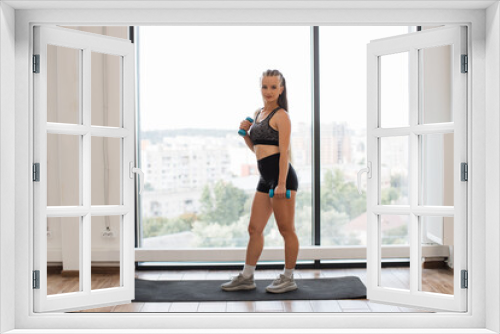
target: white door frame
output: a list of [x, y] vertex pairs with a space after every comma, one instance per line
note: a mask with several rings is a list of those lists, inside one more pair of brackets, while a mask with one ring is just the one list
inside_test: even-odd
[[[115, 10], [111, 11], [89, 10], [74, 10], [52, 11], [29, 10], [17, 12], [15, 25], [16, 39], [16, 149], [19, 153], [16, 157], [16, 243], [15, 254], [18, 265], [14, 267], [16, 280], [16, 328], [135, 328], [139, 320], [143, 328], [222, 328], [252, 328], [263, 324], [268, 328], [282, 328], [286, 325], [295, 328], [333, 328], [350, 328], [355, 320], [357, 328], [364, 328], [369, 332], [388, 332], [379, 328], [400, 328], [399, 333], [405, 333], [404, 328], [420, 328], [422, 333], [431, 332], [425, 328], [469, 328], [468, 333], [488, 333], [484, 326], [498, 326], [493, 317], [498, 313], [498, 300], [486, 297], [485, 285], [494, 289], [499, 280], [480, 274], [485, 272], [484, 256], [487, 249], [498, 251], [498, 234], [490, 234], [485, 248], [485, 235], [487, 231], [498, 232], [498, 228], [485, 219], [484, 164], [487, 154], [498, 158], [498, 142], [493, 142], [484, 153], [484, 146], [487, 142], [485, 132], [485, 82], [487, 73], [489, 82], [495, 84], [487, 91], [496, 93], [487, 96], [490, 106], [499, 106], [495, 98], [499, 83], [497, 65], [489, 64], [495, 72], [484, 72], [485, 58], [497, 62], [498, 32], [490, 32], [496, 39], [488, 40], [489, 46], [496, 49], [484, 50], [486, 14], [484, 10], [409, 9], [386, 10], [382, 8], [376, 11], [363, 9], [350, 10], [334, 9], [265, 9], [245, 10], [240, 8], [235, 9], [207, 10], [200, 8], [189, 10]], [[472, 155], [470, 168], [469, 195], [473, 194], [468, 217], [474, 226], [474, 231], [471, 235], [473, 247], [469, 247], [471, 271], [479, 274], [470, 278], [469, 298], [471, 310], [465, 314], [442, 313], [430, 314], [328, 314], [276, 314], [270, 317], [256, 314], [203, 316], [171, 314], [81, 314], [77, 316], [67, 314], [35, 315], [30, 312], [32, 305], [29, 273], [32, 263], [23, 261], [30, 255], [30, 235], [32, 220], [31, 203], [27, 199], [32, 191], [32, 184], [28, 182], [31, 148], [29, 144], [32, 131], [32, 109], [29, 103], [31, 78], [28, 70], [30, 62], [31, 28], [32, 23], [52, 23], [57, 22], [79, 25], [166, 24], [222, 24], [226, 25], [269, 24], [318, 24], [331, 25], [354, 24], [362, 25], [379, 24], [448, 24], [466, 23], [471, 28], [469, 54], [473, 56], [470, 67], [474, 74], [468, 79], [471, 90], [469, 98], [469, 131], [472, 135], [468, 145]], [[499, 20], [496, 8], [488, 19], [497, 28]], [[498, 261], [488, 265], [498, 278]], [[491, 308], [486, 312], [485, 297]], [[496, 184], [491, 186], [492, 190], [498, 188]], [[472, 168], [476, 161], [478, 168]]]

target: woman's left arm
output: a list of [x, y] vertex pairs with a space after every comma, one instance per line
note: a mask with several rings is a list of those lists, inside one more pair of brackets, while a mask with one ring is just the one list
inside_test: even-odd
[[286, 181], [288, 173], [289, 159], [288, 155], [289, 151], [291, 131], [291, 122], [288, 113], [281, 110], [276, 113], [275, 117], [279, 134], [279, 149], [280, 153], [278, 186], [275, 190], [275, 196], [279, 198], [285, 198], [286, 190]]

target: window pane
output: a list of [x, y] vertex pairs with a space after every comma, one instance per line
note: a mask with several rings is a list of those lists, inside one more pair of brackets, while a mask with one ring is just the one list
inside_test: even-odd
[[[357, 171], [366, 167], [366, 131], [367, 127], [366, 106], [366, 95], [367, 65], [366, 45], [372, 40], [408, 33], [408, 27], [358, 27], [327, 26], [319, 28], [320, 44], [320, 84], [321, 154], [320, 158], [321, 168], [321, 245], [366, 245], [366, 192], [359, 195], [356, 184]], [[366, 177], [363, 181], [362, 189], [366, 189]]]
[[82, 286], [80, 280], [81, 256], [81, 246], [80, 242], [81, 238], [81, 218], [77, 217], [56, 217], [47, 219], [47, 295], [54, 295], [82, 291]]
[[454, 295], [454, 272], [453, 268], [454, 248], [454, 217], [430, 216], [423, 216], [419, 218], [420, 228], [420, 250], [419, 252], [421, 260], [421, 280], [419, 286], [419, 291], [447, 294]]
[[409, 125], [409, 86], [408, 75], [409, 69], [408, 56], [408, 52], [380, 56], [380, 126], [384, 128], [389, 127], [403, 127]]
[[448, 134], [432, 134], [420, 136], [420, 183], [420, 205], [453, 206], [454, 204], [454, 133]]
[[419, 107], [419, 116], [420, 124], [449, 122], [453, 121], [452, 102], [452, 73], [451, 69], [452, 59], [452, 48], [450, 44], [443, 46], [419, 50], [419, 90], [420, 100]]
[[91, 177], [92, 181], [91, 186], [92, 192], [91, 201], [91, 205], [121, 205], [121, 177], [122, 145], [122, 138], [91, 137]]
[[407, 135], [400, 137], [392, 137], [380, 138], [380, 205], [409, 205], [408, 191], [409, 151], [409, 143]]
[[81, 50], [59, 46], [47, 45], [47, 122], [81, 124], [81, 120], [80, 107], [81, 103], [80, 96], [80, 83], [81, 79], [80, 74], [80, 58]]
[[51, 134], [47, 134], [47, 206], [80, 206], [80, 136], [73, 135]]
[[91, 216], [91, 289], [95, 290], [122, 286], [120, 279], [121, 258], [122, 228], [122, 216]]
[[91, 104], [92, 111], [91, 116], [91, 123], [95, 126], [100, 126], [121, 127], [121, 103], [122, 99], [121, 95], [122, 89], [121, 81], [122, 77], [122, 65], [122, 57], [118, 56], [92, 52], [91, 55], [92, 72], [91, 95], [92, 99]]
[[[410, 275], [410, 266], [397, 268], [383, 268], [382, 263], [395, 257], [399, 258], [404, 257], [409, 258], [409, 248], [410, 243], [409, 234], [409, 215], [379, 215], [379, 228], [382, 251], [379, 266], [381, 269], [381, 276], [379, 286], [384, 287], [410, 290], [410, 283], [409, 279]], [[403, 252], [402, 250], [396, 251], [395, 249], [402, 246], [407, 246]]]
[[[145, 174], [145, 190], [142, 196], [143, 248], [247, 247], [248, 239], [248, 226], [251, 206], [259, 178], [256, 157], [237, 133], [240, 122], [248, 116], [254, 118], [254, 112], [263, 105], [260, 87], [260, 76], [266, 69], [279, 69], [286, 78], [290, 117], [292, 122], [291, 148], [292, 152], [292, 164], [299, 178], [295, 224], [302, 245], [311, 245], [311, 174], [310, 37], [310, 27], [156, 27], [150, 26], [140, 28], [140, 109], [141, 167]], [[283, 241], [272, 218], [265, 230], [266, 247], [282, 245]], [[277, 40], [268, 36], [280, 36]]]
[[[291, 115], [292, 119], [292, 132], [291, 137], [292, 159], [292, 163], [298, 177], [299, 183], [299, 188], [296, 196], [295, 215], [295, 222], [296, 232], [299, 239], [300, 245], [307, 246], [312, 244], [312, 185], [311, 181], [312, 167], [312, 154], [311, 149], [312, 127], [310, 121], [304, 118], [310, 115], [311, 111], [310, 107], [308, 108], [302, 107], [300, 113], [299, 123], [293, 121], [297, 116]], [[274, 235], [275, 244], [283, 244], [283, 240], [280, 234], [276, 235], [277, 228], [274, 228]], [[296, 102], [307, 103], [301, 99]]]

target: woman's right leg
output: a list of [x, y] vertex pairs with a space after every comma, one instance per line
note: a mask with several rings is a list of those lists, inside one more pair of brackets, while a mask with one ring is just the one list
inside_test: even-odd
[[247, 248], [245, 266], [242, 273], [234, 277], [230, 282], [224, 283], [220, 286], [223, 290], [228, 291], [251, 290], [256, 288], [255, 282], [253, 278], [253, 274], [255, 267], [263, 249], [264, 242], [263, 231], [272, 212], [271, 200], [267, 193], [257, 191], [253, 200], [249, 225], [248, 229], [250, 237]]
[[246, 253], [246, 259], [245, 263], [252, 266], [256, 266], [258, 260], [262, 252], [264, 244], [264, 240], [263, 231], [273, 211], [271, 200], [268, 193], [261, 192], [257, 191], [255, 194], [254, 199], [252, 204], [250, 220], [248, 230], [250, 236]]

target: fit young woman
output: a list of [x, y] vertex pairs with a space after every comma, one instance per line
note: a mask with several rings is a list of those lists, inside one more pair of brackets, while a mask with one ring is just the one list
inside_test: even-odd
[[[248, 290], [256, 288], [254, 277], [255, 268], [264, 246], [264, 237], [263, 232], [270, 216], [273, 212], [280, 232], [284, 239], [285, 251], [285, 263], [284, 272], [265, 289], [270, 293], [281, 293], [296, 290], [297, 286], [293, 278], [293, 271], [295, 267], [299, 248], [299, 243], [294, 227], [295, 201], [298, 184], [297, 175], [289, 162], [291, 125], [288, 111], [285, 77], [277, 70], [268, 70], [263, 73], [261, 80], [261, 91], [265, 107], [255, 112], [253, 124], [246, 120], [240, 122], [240, 128], [250, 133], [244, 137], [246, 145], [256, 154], [260, 178], [252, 205], [248, 231], [250, 237], [246, 252], [246, 259], [243, 271], [229, 282], [222, 284], [221, 288], [226, 291]], [[274, 189], [274, 197], [270, 198], [269, 189]], [[286, 190], [290, 190], [290, 199], [286, 198]]]

